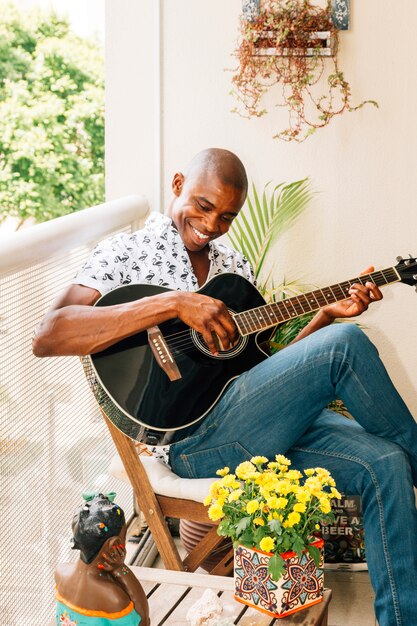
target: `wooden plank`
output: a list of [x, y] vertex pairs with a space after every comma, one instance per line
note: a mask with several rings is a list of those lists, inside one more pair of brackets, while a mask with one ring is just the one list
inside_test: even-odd
[[201, 588], [192, 588], [189, 592], [168, 618], [166, 622], [164, 622], [164, 626], [183, 626], [188, 623], [186, 617], [188, 611], [202, 596], [205, 591]]
[[149, 607], [149, 613], [152, 626], [156, 626], [162, 622], [165, 624], [167, 618], [176, 606], [183, 600], [184, 596], [190, 592], [190, 587], [182, 585], [166, 584], [162, 584], [152, 593], [148, 599]]
[[197, 569], [207, 556], [209, 556], [218, 545], [223, 541], [224, 537], [217, 535], [217, 528], [213, 526], [210, 530], [198, 543], [183, 561], [185, 570], [193, 572]]
[[233, 571], [234, 567], [234, 551], [232, 547], [230, 549], [220, 562], [216, 564], [214, 568], [210, 571], [210, 575], [214, 575], [227, 576]]
[[190, 500], [175, 498], [171, 498], [164, 496], [158, 495], [157, 498], [162, 511], [164, 515], [176, 518], [191, 520], [216, 525], [209, 519], [206, 506], [201, 503]]
[[228, 590], [223, 592], [221, 596], [222, 605], [225, 607], [225, 617], [227, 615], [233, 614], [234, 618], [232, 618], [233, 623], [238, 623], [247, 610], [246, 606], [242, 604], [237, 602], [234, 598], [234, 589], [232, 590]]
[[159, 583], [178, 584], [194, 587], [205, 588], [210, 588], [216, 590], [234, 590], [234, 583], [233, 578], [203, 574], [199, 574], [188, 572], [181, 572], [163, 569], [134, 566], [130, 566], [130, 568], [140, 582], [147, 581], [151, 581]]
[[144, 515], [165, 566], [166, 567], [173, 570], [183, 570], [184, 568], [172, 537], [167, 526], [159, 505], [158, 501], [153, 491], [145, 470], [139, 458], [133, 441], [116, 428], [102, 410], [102, 412], [129, 479], [139, 504], [140, 508]]
[[[188, 623], [186, 618], [188, 611], [196, 602], [200, 600], [205, 590], [196, 587], [191, 590], [168, 618], [164, 625], [169, 626], [183, 626]], [[245, 608], [234, 601], [233, 593], [229, 591], [224, 592], [220, 592], [219, 598], [220, 604], [224, 607], [223, 611], [219, 617], [219, 619], [226, 618], [233, 622], [238, 619], [239, 615], [243, 612]]]
[[266, 615], [255, 609], [248, 607], [246, 612], [242, 616], [236, 623], [239, 626], [269, 626], [277, 622], [279, 623], [284, 620], [280, 618], [279, 622], [270, 616]]

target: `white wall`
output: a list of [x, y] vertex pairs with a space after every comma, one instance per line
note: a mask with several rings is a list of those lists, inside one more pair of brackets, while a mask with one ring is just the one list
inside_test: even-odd
[[[379, 101], [379, 110], [369, 106], [354, 113], [345, 113], [302, 144], [289, 144], [272, 139], [272, 134], [286, 123], [286, 113], [275, 109], [261, 119], [245, 120], [230, 112], [235, 103], [229, 94], [231, 74], [223, 70], [236, 64], [231, 56], [237, 39], [241, 0], [159, 0], [163, 10], [161, 48], [156, 40], [154, 18], [158, 0], [142, 0], [138, 2], [106, 0], [107, 96], [107, 187], [109, 199], [128, 193], [145, 193], [156, 206], [157, 188], [155, 182], [161, 162], [166, 205], [173, 173], [183, 168], [197, 151], [210, 146], [224, 147], [235, 151], [246, 165], [250, 177], [260, 188], [268, 181], [289, 181], [309, 176], [318, 192], [309, 210], [275, 251], [277, 277], [297, 278], [321, 286], [349, 278], [370, 264], [380, 268], [394, 264], [396, 255], [417, 254], [417, 217], [414, 184], [417, 162], [417, 127], [414, 108], [417, 98], [417, 84], [415, 80], [417, 2], [404, 0], [400, 9], [393, 3], [381, 3], [376, 0], [352, 0], [352, 28], [340, 35], [340, 66], [351, 84], [354, 103], [369, 98]], [[412, 288], [400, 284], [386, 289], [384, 302], [375, 305], [361, 320], [376, 343], [393, 378], [417, 418], [417, 296]], [[158, 117], [154, 57], [156, 49], [162, 49], [163, 65], [162, 159], [157, 158], [156, 135]]]

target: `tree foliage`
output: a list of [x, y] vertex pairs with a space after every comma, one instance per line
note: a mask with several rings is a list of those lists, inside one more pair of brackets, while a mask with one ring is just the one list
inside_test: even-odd
[[103, 55], [100, 46], [94, 41], [81, 38], [71, 32], [67, 19], [58, 16], [54, 11], [42, 12], [38, 10], [20, 12], [11, 4], [0, 6], [0, 222], [8, 215], [17, 217], [21, 222], [30, 217], [40, 222], [99, 203], [104, 199], [104, 106]]

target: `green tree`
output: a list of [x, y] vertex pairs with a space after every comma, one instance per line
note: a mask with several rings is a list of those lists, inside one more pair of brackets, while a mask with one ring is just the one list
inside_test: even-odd
[[0, 223], [8, 215], [17, 217], [21, 222], [30, 217], [40, 222], [102, 202], [104, 198], [104, 85], [103, 52], [97, 42], [79, 37], [70, 31], [69, 22], [52, 11], [43, 12], [39, 10], [19, 11], [11, 4], [0, 4]]

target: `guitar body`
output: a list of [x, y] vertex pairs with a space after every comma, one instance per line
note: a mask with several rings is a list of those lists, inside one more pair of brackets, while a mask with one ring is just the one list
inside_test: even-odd
[[[159, 431], [171, 431], [184, 428], [202, 419], [214, 405], [232, 380], [265, 359], [267, 355], [257, 345], [268, 340], [272, 329], [241, 337], [236, 345], [230, 351], [220, 351], [217, 357], [210, 354], [200, 335], [177, 318], [158, 325], [180, 372], [181, 378], [172, 382], [156, 360], [149, 344], [147, 331], [142, 332], [125, 339], [99, 353], [89, 356], [99, 382], [113, 401], [126, 417], [147, 428]], [[264, 299], [253, 285], [243, 277], [235, 274], [223, 274], [213, 278], [200, 289], [198, 293], [220, 299], [234, 314], [266, 304]], [[106, 306], [128, 302], [159, 294], [171, 290], [151, 285], [133, 284], [117, 288], [98, 300], [95, 306]], [[129, 428], [117, 425], [128, 434]]]

